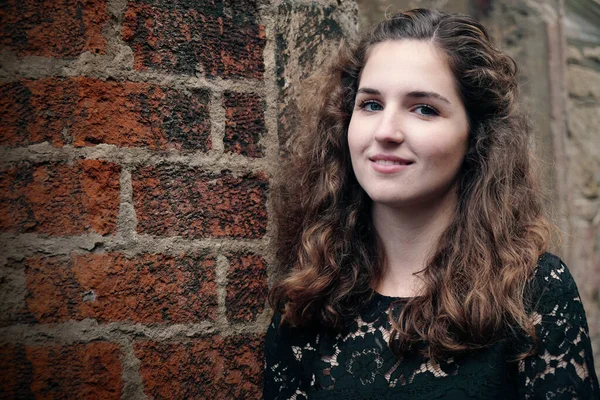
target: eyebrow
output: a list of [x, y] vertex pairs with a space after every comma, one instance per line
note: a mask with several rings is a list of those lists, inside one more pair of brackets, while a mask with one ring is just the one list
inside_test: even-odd
[[[407, 97], [418, 98], [434, 98], [440, 100], [449, 104], [452, 104], [447, 98], [435, 92], [425, 91], [412, 91], [407, 93]], [[381, 93], [379, 90], [366, 87], [358, 89], [357, 94], [362, 93], [374, 95], [380, 95]]]

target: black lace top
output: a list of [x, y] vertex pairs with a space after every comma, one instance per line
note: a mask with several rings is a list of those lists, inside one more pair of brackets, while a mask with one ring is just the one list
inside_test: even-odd
[[536, 295], [531, 315], [535, 323], [539, 342], [538, 353], [521, 361], [513, 361], [515, 344], [507, 340], [464, 356], [452, 358], [435, 365], [418, 355], [397, 359], [388, 347], [390, 327], [389, 314], [392, 303], [398, 299], [375, 293], [371, 300], [354, 320], [340, 334], [308, 333], [279, 324], [282, 317], [276, 313], [267, 333], [265, 347], [265, 364], [264, 399], [271, 399], [420, 399], [600, 399], [600, 393], [594, 367], [586, 317], [575, 283], [566, 266], [555, 256], [546, 254], [541, 257], [535, 274], [528, 287]]

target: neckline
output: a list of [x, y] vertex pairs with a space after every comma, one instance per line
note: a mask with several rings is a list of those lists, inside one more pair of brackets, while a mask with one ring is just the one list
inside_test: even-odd
[[380, 293], [374, 289], [371, 289], [373, 293], [373, 297], [388, 301], [399, 301], [406, 302], [418, 296], [412, 297], [402, 297], [388, 296]]

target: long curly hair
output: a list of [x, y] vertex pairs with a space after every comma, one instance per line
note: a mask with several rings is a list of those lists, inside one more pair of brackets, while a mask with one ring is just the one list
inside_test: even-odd
[[[408, 300], [399, 314], [392, 317], [391, 349], [398, 355], [418, 349], [433, 360], [484, 347], [510, 335], [524, 334], [535, 342], [535, 330], [527, 312], [528, 300], [525, 288], [539, 257], [548, 247], [553, 227], [543, 213], [541, 195], [531, 165], [530, 141], [531, 128], [518, 106], [517, 68], [514, 60], [494, 47], [484, 26], [468, 16], [416, 8], [396, 15], [381, 22], [350, 45], [342, 44], [337, 55], [322, 72], [303, 84], [307, 93], [300, 107], [303, 119], [273, 190], [276, 258], [282, 272], [268, 295], [271, 306], [283, 314], [283, 321], [298, 327], [340, 330], [346, 318], [354, 316], [373, 293], [372, 287], [381, 277], [385, 267], [385, 258], [371, 220], [371, 200], [357, 182], [351, 166], [347, 135], [361, 72], [374, 45], [391, 40], [421, 40], [433, 42], [446, 57], [467, 113], [470, 127], [467, 152], [457, 179], [458, 204], [451, 222], [442, 235], [432, 256], [419, 274], [425, 286], [418, 296]], [[533, 345], [521, 355], [533, 351]]]

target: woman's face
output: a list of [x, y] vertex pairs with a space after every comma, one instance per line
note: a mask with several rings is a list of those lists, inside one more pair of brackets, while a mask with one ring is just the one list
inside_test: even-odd
[[354, 173], [359, 183], [374, 202], [396, 207], [426, 206], [442, 200], [453, 192], [453, 186], [466, 152], [469, 129], [467, 115], [456, 87], [455, 79], [441, 51], [429, 41], [403, 40], [382, 42], [372, 47], [362, 73], [348, 132], [348, 141]]

